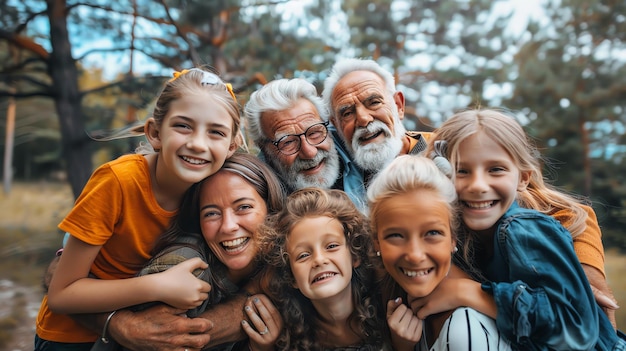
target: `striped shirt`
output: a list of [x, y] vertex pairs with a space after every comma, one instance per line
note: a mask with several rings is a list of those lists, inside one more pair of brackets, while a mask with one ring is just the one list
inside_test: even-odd
[[424, 337], [416, 346], [415, 351], [495, 351], [507, 351], [512, 349], [507, 339], [497, 330], [495, 320], [473, 309], [465, 307], [461, 307], [456, 309], [445, 322], [439, 334], [432, 347], [428, 348]]

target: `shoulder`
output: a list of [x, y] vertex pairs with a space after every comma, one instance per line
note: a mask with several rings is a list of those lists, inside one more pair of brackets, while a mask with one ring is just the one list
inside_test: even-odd
[[406, 135], [412, 138], [417, 139], [423, 139], [427, 142], [433, 134], [432, 132], [409, 131], [408, 131], [406, 131]]
[[147, 159], [143, 155], [131, 154], [122, 156], [99, 167], [94, 174], [98, 174], [114, 178], [124, 185], [129, 179], [135, 179], [138, 181], [132, 181], [127, 183], [133, 184], [149, 184], [150, 173]]
[[409, 138], [409, 154], [418, 154], [426, 150], [428, 145], [428, 141], [432, 134], [431, 132], [406, 131], [405, 135]]

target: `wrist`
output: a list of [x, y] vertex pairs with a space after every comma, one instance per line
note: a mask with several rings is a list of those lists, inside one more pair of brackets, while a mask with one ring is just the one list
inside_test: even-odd
[[105, 320], [102, 331], [100, 337], [102, 342], [108, 344], [112, 339], [108, 330], [109, 330], [109, 326], [111, 322], [117, 311], [113, 311], [108, 314], [106, 319]]

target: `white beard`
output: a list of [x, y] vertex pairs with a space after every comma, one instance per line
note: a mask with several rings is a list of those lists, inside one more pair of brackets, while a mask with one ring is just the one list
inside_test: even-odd
[[[352, 139], [351, 149], [354, 160], [363, 170], [371, 172], [377, 172], [381, 170], [397, 156], [400, 154], [403, 144], [403, 140], [406, 130], [402, 124], [396, 113], [394, 117], [395, 121], [394, 126], [394, 133], [392, 136], [391, 130], [383, 122], [376, 120], [369, 123], [366, 128], [362, 128], [356, 129]], [[386, 138], [382, 142], [372, 143], [363, 145], [359, 144], [360, 135], [376, 133], [382, 130]]]
[[[287, 167], [269, 154], [265, 157], [269, 160], [270, 165], [276, 170], [291, 190], [296, 190], [307, 187], [318, 187], [326, 189], [331, 188], [338, 178], [340, 169], [339, 156], [333, 144], [331, 142], [331, 149], [328, 151], [319, 149], [315, 157], [309, 160], [303, 160], [298, 157], [290, 167]], [[324, 160], [325, 162], [324, 168], [320, 173], [312, 175], [306, 175], [301, 173], [302, 170], [308, 169], [316, 166]]]

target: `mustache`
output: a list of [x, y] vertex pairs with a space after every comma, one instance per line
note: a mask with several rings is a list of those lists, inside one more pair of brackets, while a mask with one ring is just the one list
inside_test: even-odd
[[313, 159], [309, 159], [303, 160], [305, 159], [296, 158], [293, 164], [293, 170], [297, 172], [315, 167], [329, 155], [329, 152], [325, 150], [318, 150], [316, 155]]
[[389, 128], [383, 123], [377, 120], [374, 120], [364, 127], [359, 127], [354, 131], [353, 139], [359, 139], [364, 135], [377, 133], [383, 131], [386, 137], [391, 137], [391, 132]]

